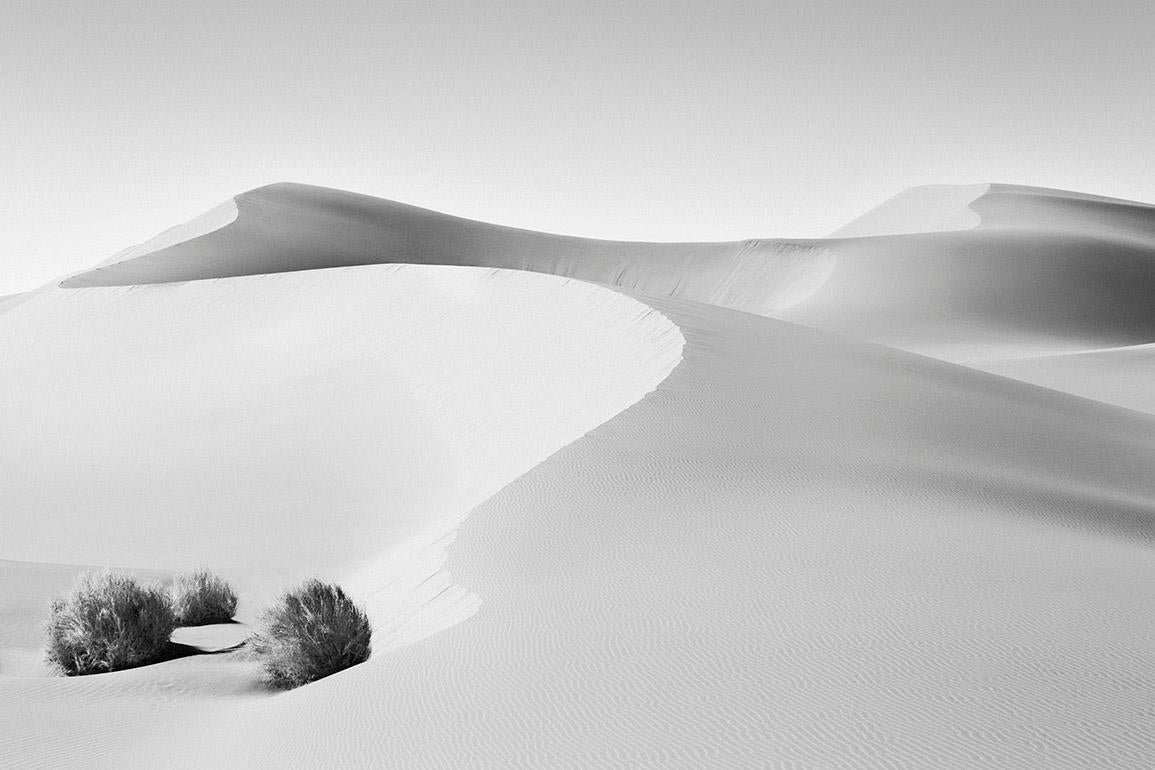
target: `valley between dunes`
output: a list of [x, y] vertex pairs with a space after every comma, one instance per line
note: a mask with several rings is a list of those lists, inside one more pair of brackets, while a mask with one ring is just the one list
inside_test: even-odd
[[[502, 228], [342, 191], [282, 183], [244, 193], [200, 218], [47, 287], [0, 300], [0, 436], [0, 765], [7, 767], [417, 767], [1145, 768], [1155, 765], [1155, 613], [1144, 586], [1155, 565], [1155, 304], [1155, 207], [1088, 195], [1007, 185], [913, 188], [823, 240], [764, 239], [712, 244], [615, 243]], [[48, 601], [87, 566], [117, 566], [157, 580], [202, 564], [221, 572], [241, 592], [240, 626], [177, 633], [208, 651], [242, 639], [260, 606], [291, 582], [314, 575], [344, 583], [374, 621], [371, 661], [287, 694], [269, 692], [243, 653], [192, 656], [134, 670], [72, 679], [51, 677], [39, 657]]]

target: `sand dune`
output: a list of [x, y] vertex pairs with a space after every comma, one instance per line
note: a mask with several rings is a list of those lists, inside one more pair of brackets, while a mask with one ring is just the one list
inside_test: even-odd
[[26, 300], [28, 295], [25, 293], [19, 293], [0, 297], [0, 313], [2, 313], [9, 309]]
[[771, 239], [712, 244], [617, 243], [543, 234], [479, 223], [352, 193], [281, 183], [238, 195], [236, 220], [202, 237], [150, 251], [67, 279], [65, 287], [151, 283], [384, 262], [475, 265], [554, 273], [658, 296], [682, 298], [783, 319], [948, 360], [967, 363], [1155, 342], [1155, 315], [1147, 298], [1155, 291], [1155, 208], [1149, 205], [1052, 190], [1007, 185], [913, 188], [838, 232], [839, 237], [812, 241]]
[[906, 190], [832, 233], [830, 238], [846, 238], [966, 230], [981, 226], [982, 218], [970, 205], [990, 191], [991, 185], [937, 185], [917, 187]]
[[[449, 560], [453, 573], [483, 596], [483, 609], [466, 623], [371, 663], [365, 671], [246, 711], [242, 727], [225, 711], [203, 729], [221, 732], [219, 761], [397, 766], [780, 767], [1142, 767], [1155, 759], [1155, 741], [1146, 736], [1155, 666], [1146, 649], [1155, 621], [1138, 586], [1151, 568], [1155, 485], [1142, 470], [1155, 460], [1155, 421], [1060, 394], [771, 321], [693, 305], [646, 298], [684, 330], [686, 358], [656, 392], [505, 488], [464, 523]], [[349, 700], [374, 706], [349, 710]]]
[[[524, 273], [436, 267], [384, 266], [159, 286], [48, 292], [14, 310], [0, 329], [0, 348], [8, 364], [0, 378], [7, 452], [0, 475], [0, 503], [6, 514], [5, 556], [40, 562], [114, 564], [173, 569], [213, 563], [258, 598], [288, 581], [315, 573], [362, 577], [366, 593], [389, 582], [371, 569], [378, 559], [398, 564], [390, 549], [437, 544], [470, 509], [551, 453], [639, 398], [676, 365], [682, 340], [676, 329], [646, 305], [594, 286]], [[133, 537], [107, 537], [109, 527], [133, 533]], [[419, 581], [428, 581], [430, 564], [419, 564]], [[520, 328], [524, 317], [535, 318], [533, 329]]]
[[474, 265], [551, 273], [661, 295], [681, 297], [764, 314], [775, 312], [800, 301], [824, 281], [833, 264], [823, 248], [801, 241], [761, 240], [713, 244], [620, 243], [546, 234], [476, 222], [393, 202], [332, 189], [279, 183], [237, 195], [235, 221], [201, 237], [150, 251], [147, 244], [126, 254], [123, 260], [68, 278], [63, 287], [131, 285], [383, 263]]
[[981, 362], [974, 364], [983, 370], [1106, 403], [1155, 414], [1155, 388], [1150, 387], [1155, 380], [1155, 345], [1132, 346], [1085, 351], [1059, 355], [1015, 358]]
[[[153, 243], [33, 295], [0, 318], [2, 432], [18, 448], [0, 460], [0, 502], [13, 529], [0, 548], [0, 664], [0, 764], [17, 766], [776, 767], [1151, 767], [1154, 616], [1142, 590], [1155, 558], [1155, 431], [1142, 370], [1153, 323], [1144, 299], [1153, 234], [1150, 206], [1004, 185], [913, 191], [821, 242], [755, 240], [736, 244], [619, 244], [516, 231], [336, 191], [278, 184], [236, 197], [236, 217], [181, 241]], [[57, 562], [171, 569], [209, 562], [234, 578], [245, 597], [243, 619], [276, 584], [315, 570], [345, 580], [370, 607], [381, 643], [369, 663], [285, 695], [262, 690], [252, 663], [235, 654], [187, 658], [138, 670], [71, 680], [40, 677], [32, 659], [37, 605], [75, 571]], [[976, 362], [1044, 387], [893, 348]]]
[[[966, 362], [1155, 342], [1155, 316], [1147, 299], [1155, 288], [1155, 208], [1147, 205], [1025, 187], [990, 185], [988, 191], [966, 204], [980, 222], [969, 230], [841, 239], [824, 242], [838, 263], [827, 282], [804, 302], [778, 315], [782, 318], [937, 357]], [[928, 194], [934, 204], [946, 203], [940, 191]], [[946, 206], [938, 215], [945, 217], [951, 212]]]

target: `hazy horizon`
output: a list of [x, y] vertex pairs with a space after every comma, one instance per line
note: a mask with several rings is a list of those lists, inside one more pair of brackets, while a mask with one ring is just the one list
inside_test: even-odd
[[1142, 2], [993, 4], [801, 2], [641, 3], [345, 3], [333, 8], [312, 4], [110, 4], [6, 3], [0, 14], [9, 39], [0, 56], [8, 76], [0, 88], [9, 111], [2, 125], [5, 180], [0, 198], [0, 295], [20, 291], [94, 263], [202, 212], [241, 191], [276, 181], [293, 181], [352, 190], [481, 220], [538, 230], [605, 238], [670, 241], [822, 236], [909, 186], [1001, 181], [1155, 202], [1148, 131], [1155, 109], [1135, 96], [1149, 89], [1148, 39], [1155, 30], [1155, 8]]

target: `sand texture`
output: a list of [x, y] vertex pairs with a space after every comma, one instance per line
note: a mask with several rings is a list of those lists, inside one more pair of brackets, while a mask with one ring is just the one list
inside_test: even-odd
[[[614, 243], [511, 230], [344, 192], [276, 184], [241, 195], [209, 217], [9, 304], [0, 319], [0, 433], [6, 440], [0, 478], [0, 765], [16, 767], [419, 767], [1144, 768], [1154, 766], [1155, 617], [1144, 588], [1155, 563], [1155, 401], [1149, 393], [1155, 314], [1146, 298], [1155, 285], [1155, 208], [1091, 196], [1003, 185], [912, 189], [824, 240], [698, 244]], [[37, 654], [47, 603], [85, 565], [127, 567], [150, 579], [204, 563], [226, 575], [241, 592], [240, 626], [181, 632], [181, 642], [210, 653], [242, 640], [257, 608], [286, 583], [313, 574], [342, 581], [371, 612], [375, 652], [370, 662], [287, 694], [268, 691], [244, 653], [199, 654], [136, 670], [71, 679], [49, 677]]]

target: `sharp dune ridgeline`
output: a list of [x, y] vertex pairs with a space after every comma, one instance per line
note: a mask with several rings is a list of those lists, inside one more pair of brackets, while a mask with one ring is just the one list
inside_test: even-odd
[[[0, 429], [7, 446], [0, 465], [0, 765], [70, 767], [1149, 767], [1155, 764], [1155, 613], [1145, 587], [1155, 564], [1155, 403], [1148, 360], [1155, 356], [1155, 207], [1089, 195], [1001, 184], [913, 188], [826, 238], [675, 244], [593, 241], [490, 225], [348, 192], [283, 183], [244, 193], [201, 217], [46, 288], [0, 300]], [[263, 688], [255, 662], [205, 630], [181, 638], [212, 651], [126, 671], [75, 678], [49, 677], [38, 648], [49, 602], [86, 566], [116, 566], [158, 580], [202, 564], [226, 574], [240, 595], [240, 630], [282, 586], [313, 575], [340, 581], [367, 610], [375, 631], [370, 661], [285, 694]]]

